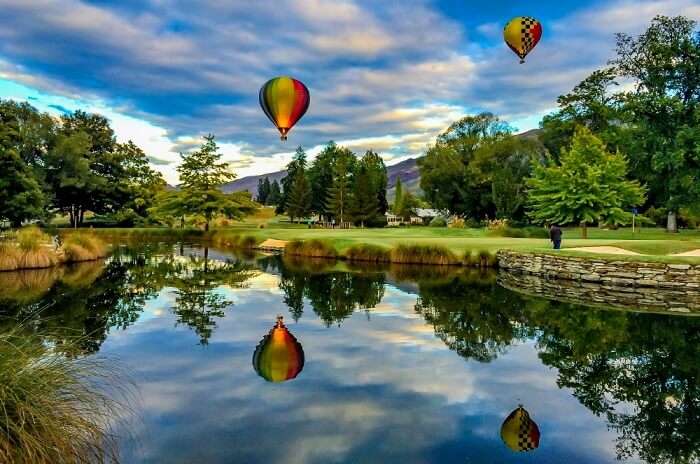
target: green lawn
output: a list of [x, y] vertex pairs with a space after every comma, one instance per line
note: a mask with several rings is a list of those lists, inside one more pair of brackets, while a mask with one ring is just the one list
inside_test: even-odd
[[[305, 225], [279, 222], [278, 218], [271, 218], [266, 221], [253, 221], [246, 223], [237, 223], [224, 229], [236, 233], [253, 235], [262, 240], [269, 238], [284, 240], [309, 239], [315, 238], [331, 241], [336, 248], [341, 253], [352, 245], [362, 243], [382, 246], [390, 248], [398, 244], [434, 244], [444, 246], [456, 253], [461, 254], [468, 250], [478, 251], [485, 250], [494, 253], [500, 249], [508, 249], [528, 251], [547, 251], [552, 249], [548, 239], [495, 237], [489, 236], [485, 229], [460, 229], [421, 227], [386, 228], [380, 229], [310, 229]], [[607, 259], [696, 262], [700, 262], [700, 258], [687, 258], [669, 257], [665, 255], [700, 249], [700, 231], [683, 231], [678, 234], [668, 234], [662, 229], [646, 229], [632, 234], [631, 229], [607, 230], [589, 228], [589, 239], [581, 239], [579, 228], [564, 229], [563, 253], [585, 256], [607, 257]], [[613, 246], [650, 256], [600, 255], [570, 251], [566, 249], [587, 246]], [[156, 228], [158, 234], [167, 234], [166, 230]], [[266, 224], [265, 228], [259, 228], [260, 223]], [[107, 228], [106, 232], [118, 230]], [[137, 232], [144, 229], [134, 229]]]

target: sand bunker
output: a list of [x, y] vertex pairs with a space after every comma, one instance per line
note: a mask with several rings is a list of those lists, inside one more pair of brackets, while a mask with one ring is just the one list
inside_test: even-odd
[[263, 242], [256, 247], [260, 249], [275, 250], [283, 250], [286, 246], [288, 242], [283, 240], [272, 239], [268, 239]]
[[700, 257], [700, 249], [696, 249], [696, 250], [687, 251], [682, 253], [674, 254], [671, 256], [684, 257]]
[[640, 255], [640, 253], [635, 252], [624, 249], [618, 247], [608, 246], [593, 246], [590, 247], [567, 248], [566, 251], [581, 251], [586, 252], [606, 254], [629, 255]]

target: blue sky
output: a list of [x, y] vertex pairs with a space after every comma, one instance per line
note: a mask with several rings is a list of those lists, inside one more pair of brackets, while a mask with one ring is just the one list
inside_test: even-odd
[[[612, 56], [615, 31], [640, 32], [655, 14], [683, 14], [700, 20], [700, 0], [634, 1], [581, 1], [351, 0], [284, 0], [251, 2], [246, 0], [0, 0], [4, 26], [0, 31], [0, 98], [28, 99], [39, 108], [56, 114], [81, 108], [101, 113], [113, 120], [119, 140], [132, 139], [144, 148], [169, 181], [174, 182], [179, 153], [197, 145], [205, 133], [216, 133], [226, 157], [240, 176], [282, 169], [299, 143], [314, 155], [327, 140], [335, 140], [360, 153], [369, 148], [379, 151], [388, 162], [422, 154], [440, 131], [462, 115], [483, 110], [494, 111], [522, 131], [535, 127], [542, 115], [554, 109], [557, 98]], [[258, 106], [257, 91], [266, 80], [284, 73], [303, 80], [311, 91], [311, 108], [284, 145]], [[540, 18], [545, 30], [542, 41], [523, 66], [501, 41], [502, 26], [510, 17], [524, 14]]]

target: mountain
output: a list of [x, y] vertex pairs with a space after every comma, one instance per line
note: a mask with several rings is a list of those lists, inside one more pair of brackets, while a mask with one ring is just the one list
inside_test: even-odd
[[[417, 163], [418, 158], [410, 158], [393, 165], [387, 166], [388, 180], [388, 185], [387, 196], [390, 201], [393, 201], [396, 183], [396, 179], [400, 177], [404, 189], [414, 194], [420, 194], [420, 174]], [[286, 170], [265, 174], [240, 178], [228, 183], [223, 186], [224, 192], [232, 192], [248, 190], [253, 193], [253, 197], [257, 196], [257, 188], [259, 179], [268, 177], [271, 183], [275, 180], [281, 181], [286, 175]], [[516, 137], [531, 139], [538, 139], [542, 131], [541, 129], [533, 129], [516, 135]]]

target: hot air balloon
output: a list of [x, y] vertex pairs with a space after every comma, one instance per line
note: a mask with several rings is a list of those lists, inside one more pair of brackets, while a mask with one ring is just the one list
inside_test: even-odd
[[517, 17], [510, 20], [504, 29], [504, 39], [507, 44], [520, 58], [520, 64], [525, 63], [525, 58], [529, 53], [537, 45], [541, 38], [543, 31], [541, 23], [537, 19], [530, 17]]
[[253, 365], [256, 372], [267, 381], [276, 383], [293, 379], [302, 371], [304, 364], [304, 353], [301, 345], [289, 331], [284, 324], [282, 316], [278, 316], [276, 324], [257, 346], [253, 356]]
[[308, 89], [302, 82], [293, 78], [285, 76], [281, 76], [272, 79], [265, 83], [260, 89], [259, 98], [260, 105], [267, 116], [281, 133], [281, 140], [287, 140], [287, 134], [306, 112], [309, 106], [310, 101], [310, 97]]
[[539, 445], [540, 434], [538, 426], [530, 417], [528, 412], [521, 405], [508, 416], [503, 423], [501, 429], [501, 437], [506, 446], [512, 450], [518, 452], [526, 452], [536, 449]]

